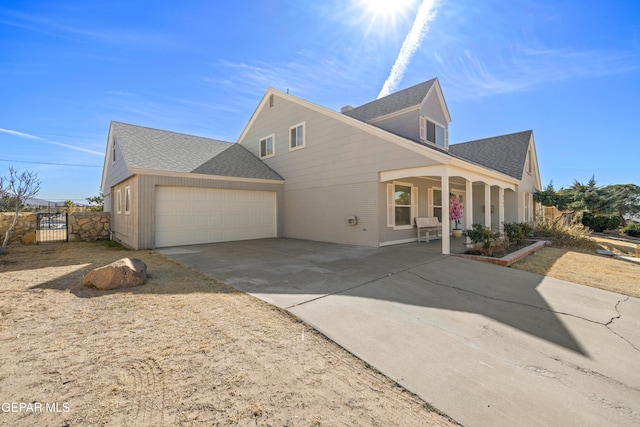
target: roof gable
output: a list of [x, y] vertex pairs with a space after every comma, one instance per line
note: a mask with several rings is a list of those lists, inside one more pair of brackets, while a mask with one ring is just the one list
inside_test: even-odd
[[278, 180], [284, 179], [270, 168], [243, 146], [239, 144], [233, 144], [226, 150], [192, 170], [191, 173], [238, 177], [249, 177], [261, 179]]
[[281, 180], [282, 178], [252, 154], [245, 149], [229, 142], [116, 122], [111, 122], [111, 133], [114, 140], [121, 150], [125, 163], [129, 169], [136, 169], [186, 173], [193, 173], [223, 176]]
[[457, 157], [500, 172], [517, 179], [521, 181], [523, 174], [527, 155], [533, 133], [531, 130], [461, 143], [449, 145], [449, 153]]
[[343, 114], [361, 121], [368, 122], [376, 118], [383, 116], [412, 107], [420, 106], [427, 95], [437, 81], [437, 77], [424, 82], [386, 96], [344, 112]]

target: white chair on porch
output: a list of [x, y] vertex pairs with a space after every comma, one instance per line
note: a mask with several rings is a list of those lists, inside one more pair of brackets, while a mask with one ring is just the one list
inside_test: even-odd
[[435, 232], [435, 239], [441, 238], [442, 230], [442, 226], [440, 222], [437, 217], [417, 217], [414, 219], [417, 232], [417, 239], [419, 243], [421, 240], [421, 234], [424, 233], [425, 237], [425, 241], [428, 243], [430, 240], [430, 233]]

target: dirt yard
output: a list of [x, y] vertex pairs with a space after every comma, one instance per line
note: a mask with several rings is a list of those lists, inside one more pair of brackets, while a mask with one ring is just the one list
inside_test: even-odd
[[635, 297], [640, 297], [640, 263], [597, 254], [597, 248], [604, 249], [629, 258], [640, 261], [640, 245], [596, 237], [591, 239], [595, 242], [594, 248], [562, 248], [548, 247], [534, 253], [513, 264], [512, 268], [523, 270], [593, 287], [607, 290]]
[[[0, 425], [23, 426], [155, 426], [237, 425], [248, 426], [401, 426], [456, 425], [451, 420], [293, 317], [262, 302], [149, 251], [124, 251], [89, 242], [30, 246], [11, 245], [0, 260]], [[146, 285], [127, 291], [98, 291], [81, 285], [82, 274], [123, 257], [138, 257], [147, 264], [150, 280]]]

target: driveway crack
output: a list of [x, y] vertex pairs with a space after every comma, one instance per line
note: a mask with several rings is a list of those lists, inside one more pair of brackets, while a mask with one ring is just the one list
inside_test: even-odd
[[618, 314], [617, 316], [611, 318], [609, 322], [605, 324], [605, 327], [614, 334], [626, 342], [634, 349], [640, 353], [640, 348], [637, 347], [631, 342], [623, 336], [618, 333], [610, 327], [615, 321], [621, 319], [622, 314], [620, 313], [619, 308], [620, 304], [629, 301], [628, 295], [627, 298], [623, 300], [618, 301], [614, 308]]
[[420, 278], [432, 284], [470, 294], [490, 300], [503, 302], [507, 303], [540, 310], [556, 314], [572, 317], [596, 324], [606, 326], [607, 324], [590, 319], [570, 313], [562, 312], [549, 309], [535, 305], [502, 298], [494, 297], [459, 287], [450, 285], [430, 279], [414, 272], [408, 271], [408, 273]]

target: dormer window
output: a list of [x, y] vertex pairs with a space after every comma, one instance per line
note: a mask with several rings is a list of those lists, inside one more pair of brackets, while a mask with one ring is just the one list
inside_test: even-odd
[[421, 141], [429, 142], [445, 148], [447, 147], [446, 128], [434, 122], [423, 116], [420, 119], [420, 137]]

